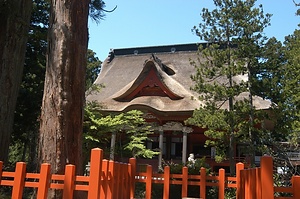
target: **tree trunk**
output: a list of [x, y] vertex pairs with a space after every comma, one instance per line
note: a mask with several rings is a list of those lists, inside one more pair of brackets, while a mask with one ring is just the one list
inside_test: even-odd
[[13, 127], [14, 113], [19, 89], [21, 82], [25, 57], [27, 39], [28, 35], [29, 25], [32, 7], [32, 0], [0, 0], [0, 76], [0, 144], [1, 148], [0, 153], [0, 160], [7, 162], [10, 139]]
[[[52, 0], [51, 3], [49, 28], [48, 39], [48, 54], [46, 68], [46, 74], [43, 99], [41, 115], [39, 149], [39, 156], [40, 162], [46, 162], [51, 164], [52, 172], [60, 174], [64, 173], [65, 164], [72, 164], [76, 165], [76, 173], [79, 174], [83, 173], [82, 164], [82, 142], [83, 120], [83, 111], [85, 88], [85, 81], [86, 59], [88, 40], [88, 31], [87, 26], [88, 18], [89, 0]], [[60, 198], [61, 193], [52, 191], [47, 198]]]

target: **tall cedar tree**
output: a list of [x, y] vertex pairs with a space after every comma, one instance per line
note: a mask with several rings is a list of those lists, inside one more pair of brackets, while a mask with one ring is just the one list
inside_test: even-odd
[[[256, 0], [214, 0], [216, 9], [209, 11], [206, 7], [202, 11], [202, 18], [203, 22], [193, 29], [193, 30], [200, 39], [208, 42], [206, 48], [199, 48], [200, 52], [200, 58], [196, 61], [192, 61], [197, 70], [196, 74], [192, 75], [195, 85], [192, 89], [196, 91], [200, 94], [200, 98], [205, 101], [205, 105], [194, 111], [193, 117], [186, 121], [191, 124], [200, 126], [208, 129], [205, 133], [210, 139], [206, 144], [216, 146], [216, 160], [221, 161], [225, 158], [229, 157], [230, 167], [230, 172], [234, 173], [234, 163], [235, 147], [237, 139], [254, 147], [254, 109], [252, 102], [252, 87], [253, 69], [259, 64], [258, 59], [264, 39], [263, 34], [263, 29], [269, 25], [270, 18], [269, 14], [264, 15], [262, 5], [255, 7]], [[250, 146], [250, 154], [254, 163], [254, 149]], [[241, 100], [237, 101], [237, 97], [245, 96]]]
[[[84, 103], [86, 62], [88, 39], [88, 26], [89, 0], [51, 0], [50, 5], [50, 14], [48, 38], [48, 53], [46, 65], [46, 73], [44, 91], [41, 114], [39, 147], [39, 161], [51, 164], [52, 173], [63, 174], [65, 165], [69, 163], [76, 165], [76, 174], [82, 173], [82, 149], [83, 107]], [[59, 198], [62, 192], [54, 191], [49, 194], [49, 198]]]
[[300, 130], [300, 86], [299, 88], [300, 82], [300, 29], [294, 31], [294, 33], [286, 38], [285, 43], [286, 51], [285, 55], [286, 55], [287, 62], [284, 69], [284, 74], [282, 83], [283, 85], [283, 94], [285, 100], [283, 104], [284, 106], [284, 112], [288, 121], [285, 126], [289, 128], [285, 129], [289, 132], [290, 136], [290, 141], [295, 144], [299, 146]]
[[1, 148], [0, 153], [0, 160], [7, 162], [10, 139], [13, 127], [14, 113], [19, 89], [21, 82], [24, 63], [26, 47], [26, 41], [27, 43], [29, 24], [32, 7], [32, 0], [0, 0], [0, 22], [1, 26], [0, 31], [0, 130], [0, 144]]
[[[48, 20], [49, 8], [49, 4], [42, 0], [34, 0], [33, 3], [32, 15], [31, 15], [29, 35], [27, 44], [24, 69], [22, 81], [18, 97], [15, 113], [14, 128], [10, 145], [9, 163], [14, 166], [16, 161], [24, 161], [28, 162], [27, 167], [28, 172], [37, 169], [37, 142], [39, 127], [38, 119], [40, 115], [40, 109], [42, 102], [45, 73], [46, 60], [47, 40], [47, 33], [49, 18]], [[12, 155], [14, 154], [19, 155], [19, 156]]]

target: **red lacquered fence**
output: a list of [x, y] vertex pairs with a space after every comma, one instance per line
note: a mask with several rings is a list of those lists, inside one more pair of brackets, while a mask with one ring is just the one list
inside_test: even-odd
[[[50, 164], [41, 164], [40, 173], [26, 173], [26, 164], [22, 162], [17, 163], [15, 171], [13, 172], [2, 171], [2, 162], [0, 162], [0, 186], [12, 186], [12, 192], [11, 194], [13, 199], [22, 199], [24, 187], [29, 187], [37, 189], [37, 199], [45, 199], [49, 189], [62, 189], [64, 199], [72, 199], [74, 191], [86, 191], [88, 199], [134, 199], [135, 184], [138, 182], [146, 184], [145, 189], [145, 199], [151, 199], [152, 184], [163, 184], [163, 199], [168, 199], [170, 196], [170, 185], [174, 184], [181, 185], [181, 190], [182, 198], [188, 197], [188, 191], [189, 185], [198, 186], [200, 191], [199, 197], [205, 199], [206, 197], [206, 188], [212, 186], [218, 187], [218, 191], [219, 199], [225, 199], [225, 188], [232, 188], [236, 190], [236, 199], [300, 199], [300, 176], [292, 176], [292, 187], [274, 187], [273, 172], [273, 161], [271, 157], [265, 155], [261, 159], [261, 168], [244, 169], [244, 164], [240, 163], [236, 164], [236, 177], [226, 177], [224, 169], [220, 169], [217, 176], [211, 176], [206, 174], [205, 168], [201, 168], [199, 175], [188, 175], [188, 167], [183, 167], [182, 174], [171, 174], [168, 165], [164, 169], [164, 173], [161, 174], [153, 173], [151, 165], [148, 165], [146, 172], [136, 172], [136, 160], [131, 158], [128, 163], [120, 163], [103, 159], [103, 151], [97, 148], [92, 150], [91, 155], [90, 172], [90, 176], [75, 176], [75, 165], [67, 165], [65, 168], [65, 174], [61, 175], [50, 173]], [[274, 192], [290, 193], [291, 197], [275, 197]]]

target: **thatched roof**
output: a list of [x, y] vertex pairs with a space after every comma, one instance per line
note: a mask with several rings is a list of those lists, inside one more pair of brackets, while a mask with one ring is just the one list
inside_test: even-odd
[[[103, 110], [108, 111], [122, 111], [131, 107], [146, 107], [157, 111], [168, 112], [192, 111], [200, 106], [204, 102], [198, 101], [198, 94], [190, 89], [194, 84], [190, 77], [195, 72], [195, 68], [190, 63], [191, 60], [197, 60], [199, 57], [196, 44], [187, 44], [185, 45], [162, 46], [154, 47], [133, 48], [123, 49], [117, 49], [111, 52], [109, 56], [104, 62], [100, 73], [95, 83], [104, 85], [104, 88], [98, 93], [94, 93], [87, 96], [87, 100], [100, 102], [104, 106]], [[154, 81], [155, 86], [159, 85], [165, 94], [153, 96], [145, 95], [138, 93], [137, 89], [145, 80], [151, 71], [156, 74], [157, 79], [148, 81]], [[270, 107], [270, 102], [258, 97], [254, 97], [254, 104], [257, 109], [266, 109]], [[244, 93], [238, 98], [248, 98], [248, 94]], [[243, 79], [246, 77], [242, 76], [237, 78]], [[225, 102], [223, 109], [227, 106]]]

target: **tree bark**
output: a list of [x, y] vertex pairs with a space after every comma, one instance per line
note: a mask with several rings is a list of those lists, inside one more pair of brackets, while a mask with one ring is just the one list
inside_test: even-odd
[[21, 83], [24, 64], [26, 48], [32, 5], [32, 0], [0, 0], [0, 72], [0, 144], [1, 148], [0, 153], [0, 160], [6, 162], [8, 158], [8, 155], [10, 139], [13, 128], [14, 113], [19, 89]]
[[[48, 40], [48, 54], [46, 68], [46, 74], [40, 124], [39, 155], [40, 162], [46, 162], [51, 164], [52, 172], [60, 174], [64, 173], [65, 164], [75, 164], [77, 174], [83, 173], [82, 164], [82, 142], [83, 120], [83, 108], [85, 96], [85, 81], [86, 59], [88, 40], [88, 31], [87, 27], [88, 19], [89, 0], [52, 0], [51, 3], [49, 27]], [[60, 192], [57, 191], [49, 193], [48, 198], [60, 198]]]

